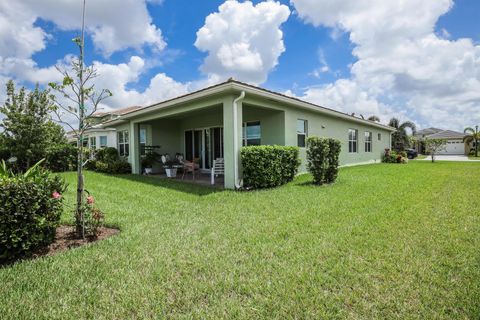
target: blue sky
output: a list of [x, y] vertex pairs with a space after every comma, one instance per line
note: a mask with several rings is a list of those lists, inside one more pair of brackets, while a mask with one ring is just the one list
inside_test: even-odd
[[[480, 27], [480, 2], [473, 0], [426, 0], [420, 5], [411, 0], [403, 7], [380, 0], [367, 1], [361, 5], [351, 0], [328, 0], [254, 1], [247, 7], [248, 1], [127, 0], [128, 5], [118, 6], [119, 1], [103, 0], [97, 3], [87, 0], [87, 23], [91, 28], [87, 34], [87, 64], [97, 60], [104, 75], [119, 80], [113, 84], [106, 79], [100, 79], [100, 84], [110, 88], [117, 97], [107, 106], [113, 108], [149, 103], [224, 80], [230, 75], [242, 80], [346, 112], [366, 115], [377, 114], [386, 122], [391, 115], [417, 122], [420, 127], [437, 126], [460, 130], [465, 126], [479, 123], [480, 94], [476, 94], [480, 81]], [[37, 81], [42, 85], [55, 78], [53, 66], [70, 54], [77, 54], [71, 39], [79, 33], [74, 21], [79, 20], [78, 10], [73, 10], [69, 1], [48, 1], [42, 8], [32, 0], [20, 0], [17, 4], [0, 3], [0, 18], [25, 33], [25, 38], [40, 41], [44, 46], [22, 44], [18, 34], [0, 29], [0, 44], [13, 49], [0, 50], [0, 79], [13, 78], [20, 84], [30, 87]], [[228, 33], [215, 35], [220, 24], [230, 24], [231, 14], [245, 15], [244, 20], [227, 26]], [[247, 46], [244, 59], [214, 58], [232, 51], [240, 56], [238, 44]], [[118, 33], [112, 39], [125, 44], [119, 47], [111, 44], [109, 36], [99, 32], [105, 25]], [[141, 30], [128, 34], [131, 26], [143, 24], [149, 29], [145, 37]], [[203, 27], [215, 36], [214, 40], [196, 34]], [[26, 17], [16, 19], [14, 10], [21, 10]], [[171, 83], [175, 84], [169, 92], [159, 92]], [[161, 73], [162, 78], [157, 81], [158, 88], [151, 80]], [[216, 16], [207, 24], [206, 18], [210, 15]], [[276, 30], [283, 32], [280, 38], [276, 39]], [[225, 43], [230, 51], [219, 50]], [[270, 21], [269, 13], [278, 15]], [[451, 114], [459, 117], [452, 122]], [[258, 27], [258, 34], [251, 36]], [[203, 41], [203, 47], [196, 41]]]

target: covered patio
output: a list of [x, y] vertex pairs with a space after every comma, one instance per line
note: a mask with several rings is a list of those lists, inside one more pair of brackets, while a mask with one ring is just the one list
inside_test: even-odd
[[[135, 129], [130, 132], [137, 133], [137, 137], [132, 137], [131, 155], [134, 173], [142, 173], [141, 160], [145, 153], [145, 146], [152, 146], [155, 152], [163, 155], [168, 154], [171, 160], [180, 155], [185, 161], [194, 161], [198, 166], [197, 178], [193, 180], [190, 173], [182, 181], [194, 182], [199, 184], [210, 185], [210, 174], [214, 159], [224, 159], [225, 175], [216, 177], [215, 184], [227, 188], [235, 188], [234, 157], [239, 157], [238, 149], [242, 146], [249, 145], [274, 144], [283, 145], [285, 141], [285, 116], [283, 111], [247, 103], [238, 103], [237, 108], [237, 119], [238, 140], [235, 153], [234, 139], [232, 102], [225, 103], [212, 101], [200, 106], [191, 106], [177, 107], [174, 113], [161, 112], [134, 122]], [[160, 162], [153, 166], [153, 174], [161, 178], [166, 178], [164, 167]], [[173, 179], [182, 180], [180, 167], [179, 174]], [[240, 177], [241, 164], [239, 162], [237, 175]], [[132, 143], [138, 140], [138, 144]]]

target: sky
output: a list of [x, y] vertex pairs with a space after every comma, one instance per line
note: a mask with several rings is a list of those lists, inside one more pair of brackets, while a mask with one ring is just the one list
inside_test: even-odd
[[[362, 0], [200, 1], [180, 0], [86, 0], [86, 62], [95, 66], [99, 75], [95, 80], [96, 88], [109, 88], [113, 94], [101, 108], [110, 109], [151, 104], [224, 81], [230, 77], [344, 112], [365, 116], [378, 115], [385, 124], [392, 117], [414, 121], [419, 128], [434, 127], [462, 131], [465, 127], [480, 124], [480, 0], [404, 0], [400, 1]], [[11, 78], [19, 85], [32, 88], [37, 84], [43, 87], [62, 78], [54, 66], [66, 66], [79, 51], [71, 39], [78, 36], [81, 23], [81, 0], [0, 0], [0, 102], [5, 100], [5, 83]]]

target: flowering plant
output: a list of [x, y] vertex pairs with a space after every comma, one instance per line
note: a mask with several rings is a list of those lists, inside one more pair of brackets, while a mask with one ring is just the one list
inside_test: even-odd
[[103, 226], [104, 222], [104, 213], [99, 209], [95, 205], [95, 200], [93, 196], [86, 190], [88, 195], [86, 199], [86, 202], [83, 209], [84, 209], [85, 229], [87, 233], [91, 236], [96, 237], [98, 236], [99, 228]]

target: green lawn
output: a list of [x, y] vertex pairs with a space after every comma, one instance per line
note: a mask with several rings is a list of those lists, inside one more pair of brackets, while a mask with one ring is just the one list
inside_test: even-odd
[[471, 160], [480, 160], [480, 156], [478, 157], [473, 156], [475, 155], [470, 155], [467, 157]]
[[[108, 222], [123, 229], [120, 235], [89, 246], [76, 249], [51, 257], [21, 263], [0, 269], [0, 319], [60, 319], [205, 318], [292, 318], [409, 319], [479, 319], [480, 312], [480, 167], [477, 163], [431, 162], [418, 161], [403, 165], [372, 165], [341, 169], [339, 181], [333, 186], [317, 187], [309, 185], [310, 177], [305, 174], [289, 185], [277, 189], [258, 192], [215, 191], [208, 188], [144, 177], [114, 177], [91, 173], [86, 176], [88, 188], [97, 198], [97, 202], [107, 213]], [[71, 184], [66, 199], [73, 201], [73, 174], [65, 174]]]

